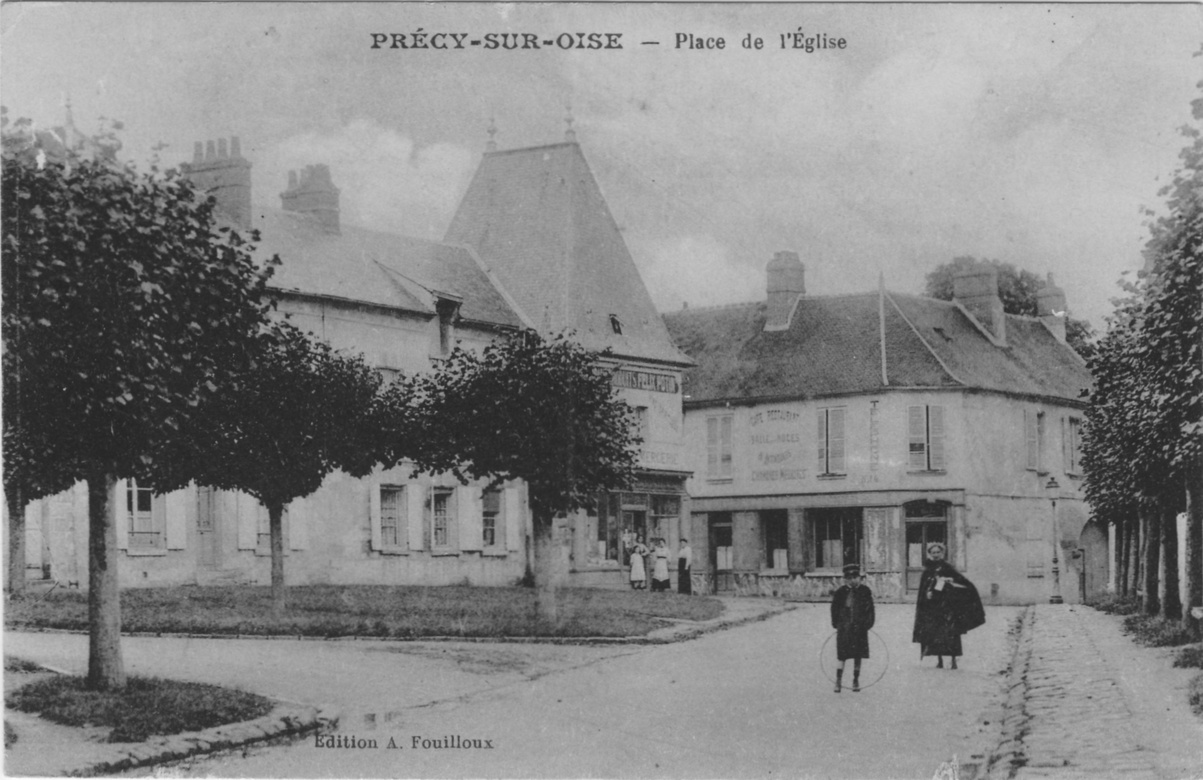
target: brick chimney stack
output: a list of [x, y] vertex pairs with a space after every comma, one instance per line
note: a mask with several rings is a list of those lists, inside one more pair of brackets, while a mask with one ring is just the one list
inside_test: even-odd
[[251, 163], [241, 156], [239, 138], [235, 136], [227, 140], [223, 138], [215, 142], [211, 140], [204, 144], [195, 142], [193, 162], [181, 164], [181, 170], [201, 191], [210, 194], [216, 201], [218, 210], [242, 228], [247, 229], [251, 228]]
[[958, 268], [954, 271], [954, 289], [953, 300], [964, 308], [993, 338], [996, 344], [1002, 346], [1006, 344], [1006, 319], [1001, 299], [998, 292], [998, 280], [997, 269], [989, 263], [979, 263], [971, 266]]
[[1048, 273], [1046, 285], [1037, 292], [1037, 313], [1040, 318], [1061, 344], [1066, 342], [1066, 322], [1067, 314], [1066, 297], [1064, 291], [1055, 285], [1052, 273]]
[[339, 189], [333, 185], [329, 168], [323, 164], [307, 166], [299, 172], [290, 170], [288, 188], [280, 195], [283, 210], [308, 214], [328, 233], [340, 234]]
[[776, 253], [767, 266], [767, 315], [765, 330], [788, 330], [791, 315], [796, 301], [805, 294], [804, 267], [797, 253], [790, 251], [782, 251]]

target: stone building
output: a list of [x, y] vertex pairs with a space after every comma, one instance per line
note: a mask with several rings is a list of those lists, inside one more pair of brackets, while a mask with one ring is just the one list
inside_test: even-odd
[[[559, 530], [567, 566], [581, 583], [620, 586], [623, 581], [617, 550], [623, 527], [676, 540], [686, 507], [681, 439], [681, 370], [690, 363], [673, 346], [628, 253], [580, 148], [574, 141], [537, 148], [487, 152], [442, 243], [341, 224], [338, 190], [326, 165], [315, 165], [291, 174], [277, 209], [257, 208], [251, 194], [251, 167], [235, 138], [198, 145], [184, 172], [215, 197], [224, 217], [237, 226], [261, 231], [260, 255], [282, 259], [271, 282], [280, 314], [339, 348], [362, 354], [387, 375], [425, 371], [457, 346], [479, 347], [507, 332], [531, 327], [549, 334], [570, 327], [589, 348], [610, 348], [619, 393], [638, 410], [645, 442], [639, 482], [631, 492], [599, 497], [600, 512], [564, 519]], [[462, 486], [451, 475], [412, 475], [404, 464], [360, 480], [333, 474], [317, 493], [289, 504], [284, 521], [289, 583], [508, 584], [522, 577], [529, 563], [529, 511], [521, 482], [483, 493], [481, 484]], [[266, 510], [248, 495], [194, 486], [162, 496], [127, 480], [114, 490], [122, 586], [197, 583], [267, 583], [270, 559]], [[87, 490], [82, 486], [30, 504], [26, 514], [31, 537], [30, 564], [51, 578], [87, 586]]]
[[982, 266], [957, 276], [953, 302], [887, 292], [832, 296], [807, 295], [803, 266], [795, 252], [781, 252], [768, 265], [767, 300], [742, 305], [683, 310], [664, 317], [677, 345], [696, 362], [685, 378], [685, 449], [690, 456], [695, 575], [701, 587], [721, 593], [770, 594], [815, 599], [827, 597], [845, 563], [860, 563], [878, 599], [905, 600], [915, 596], [926, 542], [946, 542], [952, 562], [978, 584], [984, 598], [993, 603], [1029, 603], [1053, 597], [1055, 556], [1061, 593], [1068, 602], [1079, 599], [1084, 574], [1106, 558], [1106, 542], [1080, 547], [1096, 533], [1083, 500], [1079, 448], [1084, 391], [1091, 381], [1084, 362], [1065, 342], [1065, 296], [1050, 280], [1041, 293], [1038, 318], [1003, 314], [994, 268]]

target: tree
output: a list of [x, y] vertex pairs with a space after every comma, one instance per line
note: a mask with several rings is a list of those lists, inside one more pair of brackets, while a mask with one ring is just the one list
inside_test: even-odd
[[25, 122], [3, 123], [2, 221], [5, 483], [19, 488], [22, 502], [82, 480], [87, 483], [89, 498], [89, 686], [99, 689], [123, 688], [115, 521], [109, 497], [117, 478], [135, 478], [162, 492], [187, 484], [191, 463], [178, 436], [219, 390], [271, 310], [264, 290], [270, 270], [254, 263], [250, 243], [233, 230], [215, 227], [213, 199], [201, 197], [190, 183], [173, 172], [142, 173], [103, 150], [115, 148], [112, 134], [102, 134], [88, 147], [54, 150], [49, 156]]
[[557, 551], [553, 543], [554, 518], [594, 505], [600, 491], [627, 489], [633, 481], [639, 441], [633, 411], [618, 396], [612, 385], [612, 369], [604, 362], [609, 353], [588, 351], [563, 333], [547, 340], [531, 330], [491, 344], [479, 353], [458, 349], [424, 381], [421, 388], [427, 427], [419, 460], [425, 469], [454, 472], [458, 478], [490, 479], [490, 488], [512, 478], [526, 482], [534, 529], [536, 608], [539, 617], [554, 624], [558, 617], [555, 603]]
[[[1164, 215], [1147, 211], [1151, 236], [1144, 253], [1145, 265], [1135, 282], [1124, 282], [1124, 293], [1090, 364], [1095, 380], [1084, 438], [1087, 494], [1096, 512], [1118, 519], [1123, 506], [1136, 506], [1143, 518], [1157, 517], [1164, 533], [1156, 537], [1156, 522], [1142, 520], [1142, 539], [1147, 538], [1145, 567], [1155, 568], [1159, 551], [1164, 553], [1166, 571], [1176, 570], [1178, 549], [1170, 525], [1181, 507], [1188, 510], [1188, 535], [1185, 550], [1189, 606], [1203, 605], [1203, 432], [1203, 138], [1198, 127], [1182, 128], [1188, 142], [1180, 156], [1183, 164], [1160, 194], [1168, 197]], [[1145, 570], [1145, 611], [1157, 607], [1166, 618], [1179, 618], [1197, 633], [1200, 627], [1188, 609], [1180, 609], [1172, 577], [1165, 581], [1166, 598], [1158, 605], [1156, 571]], [[1203, 97], [1192, 102], [1194, 120], [1203, 120]]]
[[[313, 494], [329, 474], [338, 469], [354, 477], [366, 476], [384, 456], [380, 433], [394, 416], [388, 414], [380, 373], [366, 364], [361, 356], [344, 355], [286, 322], [275, 322], [260, 334], [252, 363], [209, 407], [200, 425], [210, 431], [212, 451], [207, 454], [197, 480], [218, 488], [243, 491], [257, 498], [269, 512], [271, 561], [271, 591], [274, 614], [285, 611], [283, 513], [292, 500]], [[391, 442], [407, 441], [401, 426], [387, 428]], [[392, 389], [396, 399], [406, 398], [407, 381], [399, 380]]]
[[[925, 295], [942, 300], [953, 300], [953, 281], [956, 270], [984, 262], [993, 265], [998, 271], [999, 296], [1006, 314], [1038, 316], [1037, 295], [1044, 283], [1036, 274], [1024, 269], [1018, 269], [1012, 264], [994, 260], [980, 261], [971, 256], [959, 256], [939, 266], [925, 277]], [[1068, 344], [1085, 358], [1093, 352], [1094, 331], [1088, 322], [1066, 316], [1066, 339]]]

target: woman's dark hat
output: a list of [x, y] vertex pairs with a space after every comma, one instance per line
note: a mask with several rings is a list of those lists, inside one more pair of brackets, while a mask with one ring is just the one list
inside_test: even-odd
[[860, 567], [856, 564], [848, 564], [843, 567], [843, 575], [846, 577], [860, 577]]

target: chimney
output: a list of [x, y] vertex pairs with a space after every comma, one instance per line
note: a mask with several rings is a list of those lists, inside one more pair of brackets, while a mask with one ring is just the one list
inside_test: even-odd
[[805, 294], [804, 267], [795, 251], [782, 251], [776, 253], [767, 266], [767, 315], [765, 330], [785, 330], [789, 328], [791, 314], [795, 304], [799, 297]]
[[1048, 273], [1046, 285], [1037, 292], [1037, 313], [1040, 318], [1060, 343], [1066, 344], [1066, 324], [1067, 310], [1065, 292], [1054, 284], [1053, 273]]
[[340, 231], [339, 189], [333, 185], [329, 169], [325, 164], [309, 165], [299, 172], [290, 171], [288, 188], [280, 195], [283, 210], [306, 214], [313, 218], [325, 232], [338, 235]]
[[973, 265], [957, 268], [954, 272], [954, 289], [953, 300], [964, 308], [992, 337], [996, 345], [1005, 346], [1006, 340], [1006, 320], [1001, 299], [998, 292], [998, 280], [996, 267], [988, 263], [978, 263]]
[[195, 185], [199, 190], [212, 196], [216, 201], [218, 210], [240, 227], [246, 229], [251, 228], [251, 163], [241, 156], [239, 139], [236, 135], [228, 140], [223, 138], [215, 142], [211, 140], [204, 144], [195, 142], [193, 162], [181, 164], [181, 170]]

